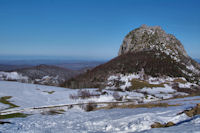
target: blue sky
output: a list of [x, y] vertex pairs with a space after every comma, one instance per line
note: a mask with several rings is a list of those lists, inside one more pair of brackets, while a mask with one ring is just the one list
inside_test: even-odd
[[118, 50], [124, 37], [127, 33], [143, 24], [152, 25], [159, 25], [168, 33], [174, 34], [183, 44], [188, 54], [194, 58], [200, 58], [200, 0], [0, 0], [0, 56], [5, 57], [9, 56], [32, 57], [55, 57], [84, 59], [110, 59], [117, 56]]

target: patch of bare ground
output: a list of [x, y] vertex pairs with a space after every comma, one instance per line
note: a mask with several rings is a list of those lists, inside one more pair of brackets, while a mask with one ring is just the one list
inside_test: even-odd
[[141, 89], [146, 87], [147, 88], [162, 87], [164, 87], [164, 84], [151, 84], [146, 81], [138, 79], [132, 79], [131, 82], [132, 85], [130, 89], [133, 90]]
[[169, 122], [162, 124], [158, 122], [156, 122], [150, 126], [152, 127], [150, 128], [161, 128], [170, 127], [176, 125], [172, 122]]
[[45, 111], [40, 114], [45, 115], [53, 115], [62, 114], [66, 111], [62, 109], [51, 109], [46, 111]]
[[174, 79], [173, 83], [174, 82], [175, 83], [179, 83], [186, 84], [188, 82], [184, 80], [179, 78], [180, 79]]
[[161, 103], [154, 103], [140, 104], [131, 104], [133, 103], [129, 104], [131, 103], [126, 104], [126, 103], [121, 104], [115, 103], [111, 103], [106, 106], [102, 107], [95, 108], [97, 109], [94, 110], [106, 109], [121, 108], [147, 108], [162, 107], [166, 107], [175, 106], [179, 106], [182, 104], [175, 104]]

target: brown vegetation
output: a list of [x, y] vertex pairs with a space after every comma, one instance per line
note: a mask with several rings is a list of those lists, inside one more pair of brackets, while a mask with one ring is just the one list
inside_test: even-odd
[[23, 118], [28, 116], [28, 114], [20, 113], [14, 113], [12, 114], [0, 115], [0, 119], [4, 119], [15, 118]]
[[18, 107], [20, 107], [14, 104], [9, 101], [7, 101], [13, 97], [11, 96], [3, 96], [5, 97], [0, 97], [0, 103], [6, 104], [10, 106], [6, 109], [8, 109]]
[[170, 127], [176, 125], [172, 122], [169, 122], [164, 124], [158, 123], [160, 122], [156, 122], [150, 126], [152, 127], [150, 128], [159, 128]]
[[56, 91], [42, 91], [48, 93], [48, 94], [52, 94]]
[[138, 79], [132, 79], [131, 82], [132, 86], [131, 87], [132, 90], [141, 89], [147, 87], [147, 88], [160, 87], [164, 87], [164, 84], [151, 84], [146, 81], [145, 81]]
[[66, 111], [62, 109], [51, 109], [46, 111], [45, 111], [40, 114], [45, 115], [53, 115], [62, 114]]
[[[108, 76], [119, 73], [124, 74], [138, 72], [144, 69], [145, 74], [155, 77], [158, 77], [164, 75], [172, 77], [184, 77], [188, 80], [191, 79], [180, 70], [183, 70], [188, 71], [184, 65], [171, 59], [171, 57], [159, 51], [153, 50], [151, 51], [143, 51], [134, 53], [128, 53], [117, 57], [108, 62], [88, 71], [87, 72], [69, 80], [64, 83], [63, 86], [70, 88], [100, 88], [104, 86]], [[155, 53], [160, 53], [160, 55], [159, 56]]]
[[99, 97], [100, 95], [101, 94], [96, 94], [91, 92], [88, 90], [79, 90], [78, 89], [77, 94], [70, 94], [69, 98], [70, 96], [70, 99], [77, 99], [82, 98], [80, 99], [85, 99], [93, 97]]
[[97, 104], [94, 102], [90, 102], [81, 107], [87, 112], [92, 111], [93, 111], [97, 108]]
[[180, 83], [184, 84], [188, 82], [184, 80], [179, 78], [180, 79], [176, 79], [172, 82], [176, 83]]
[[96, 109], [106, 109], [121, 108], [147, 108], [162, 107], [176, 106], [180, 106], [180, 104], [176, 104], [172, 105], [167, 103], [154, 103], [140, 104], [129, 104], [131, 103], [127, 104], [125, 103], [123, 104], [112, 103], [108, 104], [108, 105], [104, 107], [100, 107]]

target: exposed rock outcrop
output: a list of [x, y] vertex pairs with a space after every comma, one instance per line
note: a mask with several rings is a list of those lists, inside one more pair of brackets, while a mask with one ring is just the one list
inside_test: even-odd
[[169, 122], [165, 124], [162, 124], [158, 122], [156, 122], [150, 126], [152, 127], [150, 128], [161, 128], [170, 127], [176, 125], [172, 122]]
[[142, 25], [142, 26], [130, 32], [126, 35], [120, 48], [119, 51], [118, 55], [126, 54], [126, 53], [130, 52], [149, 51], [154, 49], [159, 50], [168, 54], [177, 55], [175, 56], [182, 55], [188, 58], [188, 56], [183, 46], [179, 40], [174, 36], [170, 34], [165, 33], [165, 31], [160, 28], [162, 27], [158, 26], [152, 26]]

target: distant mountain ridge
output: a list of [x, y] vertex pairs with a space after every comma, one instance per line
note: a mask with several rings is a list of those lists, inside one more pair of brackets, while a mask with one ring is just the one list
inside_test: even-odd
[[24, 76], [28, 77], [31, 82], [39, 84], [53, 85], [57, 86], [62, 83], [66, 80], [71, 78], [81, 73], [80, 71], [70, 70], [72, 69], [63, 68], [55, 66], [49, 65], [40, 65], [36, 66], [24, 68], [13, 70], [11, 71], [14, 71]]
[[25, 68], [29, 67], [36, 66], [43, 64], [48, 65], [52, 65], [64, 68], [75, 70], [79, 70], [87, 68], [92, 68], [99, 65], [104, 63], [106, 61], [79, 61], [73, 60], [75, 61], [61, 60], [30, 60], [0, 60], [0, 71], [11, 71], [16, 69]]
[[29, 67], [33, 67], [30, 65], [10, 65], [4, 64], [0, 64], [0, 71], [11, 71], [16, 69], [20, 69]]
[[72, 76], [78, 74], [78, 72], [76, 71], [65, 68], [57, 67], [58, 66], [47, 65], [41, 64], [41, 65], [25, 68], [13, 70], [20, 73], [23, 75], [25, 75], [31, 78], [32, 79], [42, 78], [43, 77], [48, 75], [49, 76], [56, 76], [58, 75], [64, 79], [67, 79]]
[[[70, 61], [66, 62], [65, 60], [61, 61], [62, 60], [56, 61], [49, 60], [44, 61], [45, 64], [35, 65], [38, 63], [42, 62], [42, 60], [34, 60], [33, 65], [28, 65], [30, 61], [26, 62], [15, 60], [17, 61], [11, 62], [10, 61], [9, 59], [7, 62], [8, 64], [0, 64], [0, 80], [6, 80], [23, 82], [27, 82], [32, 83], [49, 85], [58, 86], [64, 82], [64, 81], [69, 79], [81, 73], [83, 73], [102, 63], [101, 61]], [[17, 65], [8, 65], [13, 63], [18, 61]], [[3, 62], [6, 63], [6, 62], [7, 61]], [[21, 64], [24, 63], [24, 65]], [[54, 64], [52, 65], [49, 64]]]

